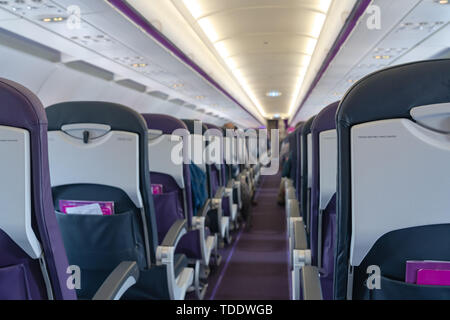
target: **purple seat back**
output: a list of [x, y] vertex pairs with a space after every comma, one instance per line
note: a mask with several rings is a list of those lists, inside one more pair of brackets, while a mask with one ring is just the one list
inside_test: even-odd
[[[312, 138], [312, 175], [311, 198], [311, 210], [310, 215], [311, 219], [310, 240], [312, 260], [313, 265], [317, 265], [319, 260], [318, 253], [319, 249], [318, 247], [321, 242], [322, 262], [321, 271], [323, 278], [329, 279], [333, 277], [334, 257], [334, 246], [335, 214], [336, 208], [335, 201], [335, 197], [332, 198], [323, 212], [322, 231], [322, 238], [320, 243], [318, 237], [318, 227], [319, 207], [320, 183], [319, 140], [320, 134], [325, 131], [336, 129], [336, 123], [335, 118], [339, 102], [335, 102], [325, 108], [318, 114], [313, 123], [311, 128]], [[331, 297], [332, 292], [324, 292], [324, 296]], [[323, 289], [333, 290], [331, 286], [326, 286]]]
[[[158, 234], [163, 237], [177, 219], [182, 219], [187, 218], [190, 227], [193, 214], [192, 201], [191, 179], [190, 175], [189, 164], [183, 163], [183, 176], [185, 188], [186, 200], [186, 206], [187, 212], [185, 212], [183, 194], [183, 190], [179, 187], [174, 178], [167, 174], [155, 172], [151, 172], [151, 180], [153, 185], [158, 184], [162, 184], [165, 196], [158, 200], [159, 195], [154, 195], [155, 208], [158, 222]], [[148, 130], [159, 130], [165, 135], [171, 135], [176, 129], [185, 129], [187, 133], [187, 127], [184, 122], [176, 118], [167, 115], [159, 114], [142, 114], [147, 123]], [[151, 163], [153, 157], [159, 156], [150, 154], [149, 160]], [[175, 199], [169, 199], [168, 196], [173, 196], [176, 193]]]
[[[214, 163], [211, 167], [211, 175], [210, 180], [212, 191], [212, 196], [214, 196], [217, 191], [221, 186], [225, 186], [226, 177], [225, 156], [224, 148], [223, 146], [224, 140], [222, 140], [222, 151], [221, 149], [222, 157], [222, 162], [220, 165], [220, 171]], [[227, 201], [222, 201], [222, 205], [225, 216], [230, 216], [231, 212], [230, 211], [231, 209]], [[223, 135], [223, 130], [217, 126], [209, 123], [204, 123], [208, 129], [213, 129], [218, 130]]]
[[318, 259], [317, 254], [318, 250], [317, 246], [318, 242], [318, 228], [319, 200], [320, 185], [319, 152], [319, 136], [321, 132], [336, 129], [336, 124], [335, 120], [337, 108], [338, 108], [339, 102], [335, 102], [325, 108], [318, 114], [313, 123], [311, 128], [312, 138], [312, 177], [311, 200], [311, 232], [310, 237], [311, 241], [312, 261], [315, 266]]
[[[31, 201], [32, 227], [42, 247], [53, 298], [58, 300], [67, 299], [76, 299], [75, 290], [69, 290], [66, 284], [68, 263], [59, 228], [55, 216], [52, 199], [48, 161], [47, 120], [45, 111], [40, 101], [32, 92], [20, 85], [11, 81], [0, 78], [0, 125], [28, 130], [30, 138], [31, 172]], [[39, 261], [30, 257], [4, 232], [0, 229], [0, 299], [48, 299], [46, 284], [44, 280], [44, 274], [41, 270]]]

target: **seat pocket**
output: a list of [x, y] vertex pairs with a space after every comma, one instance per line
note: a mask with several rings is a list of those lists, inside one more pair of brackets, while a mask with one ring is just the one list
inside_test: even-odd
[[0, 300], [30, 300], [31, 296], [29, 283], [27, 277], [26, 266], [23, 264], [16, 265], [5, 267], [0, 268]]
[[162, 242], [165, 236], [175, 222], [180, 219], [184, 219], [183, 209], [180, 200], [179, 194], [177, 191], [167, 192], [168, 193], [157, 194], [153, 195], [155, 211], [156, 218], [158, 231], [158, 237], [159, 243], [163, 243]]
[[418, 285], [392, 279], [385, 276], [381, 276], [381, 288], [372, 290], [369, 291], [369, 296], [371, 300], [446, 300], [450, 299], [450, 286], [440, 286]]
[[137, 229], [139, 226], [139, 214], [133, 210], [115, 214], [110, 216], [67, 214], [56, 212], [57, 219], [59, 224], [70, 264], [79, 266], [83, 269], [92, 270], [108, 270], [117, 265], [122, 261], [138, 261], [138, 263], [144, 263], [143, 250], [143, 242]]

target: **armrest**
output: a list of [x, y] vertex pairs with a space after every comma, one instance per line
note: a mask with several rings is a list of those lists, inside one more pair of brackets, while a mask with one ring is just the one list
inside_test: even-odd
[[291, 187], [293, 187], [293, 180], [288, 178], [287, 177], [286, 180], [284, 180], [285, 185], [285, 189], [287, 189]]
[[294, 245], [294, 250], [308, 250], [308, 246], [306, 232], [305, 225], [303, 221], [304, 220], [294, 221], [294, 240], [295, 238]]
[[222, 199], [223, 197], [225, 192], [225, 188], [224, 187], [220, 187], [217, 191], [214, 197], [214, 199]]
[[295, 193], [295, 188], [291, 187], [290, 187], [286, 189], [286, 199], [289, 200], [297, 200], [296, 191]]
[[94, 296], [92, 300], [116, 300], [120, 299], [123, 294], [132, 286], [138, 281], [139, 275], [139, 270], [138, 266], [136, 262], [124, 261], [118, 265], [103, 283]]
[[220, 187], [217, 191], [214, 197], [211, 201], [211, 208], [214, 209], [218, 209], [222, 207], [222, 200], [224, 197], [225, 193], [225, 189], [224, 187]]
[[186, 220], [177, 220], [172, 226], [168, 232], [167, 233], [161, 245], [163, 247], [176, 247], [177, 244], [181, 238], [187, 231], [186, 227], [187, 225]]
[[301, 271], [301, 281], [303, 297], [303, 300], [323, 300], [319, 272], [317, 267], [309, 266], [304, 266]]
[[299, 203], [298, 200], [294, 199], [289, 199], [288, 203], [289, 217], [292, 218], [298, 218], [302, 217], [300, 215]]
[[292, 255], [292, 264], [293, 268], [292, 273], [293, 297], [294, 300], [299, 300], [300, 296], [301, 270], [306, 266], [311, 265], [311, 250], [308, 248], [305, 225], [303, 220], [298, 219], [300, 220], [294, 221], [294, 239]]
[[234, 179], [230, 179], [232, 180], [229, 180], [226, 187], [225, 186], [225, 191], [224, 196], [228, 198], [233, 196], [233, 192], [235, 187], [235, 183]]
[[197, 216], [202, 217], [206, 217], [207, 213], [211, 210], [211, 199], [207, 199], [205, 203], [202, 208], [198, 211]]

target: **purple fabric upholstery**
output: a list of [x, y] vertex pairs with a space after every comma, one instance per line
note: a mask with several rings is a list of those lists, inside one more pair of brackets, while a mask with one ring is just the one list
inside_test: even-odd
[[336, 229], [336, 194], [330, 201], [323, 214], [322, 233], [322, 242], [323, 246], [322, 251], [322, 267], [320, 271], [322, 276], [325, 278], [333, 278], [334, 266], [335, 235]]
[[320, 279], [322, 291], [323, 300], [333, 300], [333, 278], [325, 278], [321, 277]]
[[[155, 208], [157, 218], [158, 236], [160, 243], [172, 224], [177, 219], [181, 219], [185, 218], [183, 206], [182, 192], [174, 180], [170, 177], [166, 175], [157, 173], [151, 173], [151, 178], [152, 184], [162, 184], [165, 192], [172, 192], [173, 198], [173, 192], [177, 192], [178, 196], [173, 199], [166, 199], [171, 196], [154, 196]], [[176, 118], [167, 115], [159, 114], [142, 114], [146, 122], [149, 129], [156, 130], [160, 130], [165, 134], [172, 134], [175, 129], [188, 129], [184, 122]], [[198, 260], [202, 259], [199, 230], [189, 230], [181, 239], [176, 249], [176, 253], [183, 253], [190, 259]], [[183, 164], [183, 178], [184, 178], [188, 212], [187, 217], [188, 226], [192, 227], [193, 207], [192, 198], [191, 179], [189, 165]], [[152, 156], [150, 154], [150, 162]], [[167, 203], [168, 201], [173, 203]]]
[[165, 134], [172, 134], [175, 130], [180, 129], [188, 129], [184, 122], [174, 117], [168, 115], [160, 114], [142, 114], [147, 123], [149, 129], [156, 130], [161, 130]]
[[295, 138], [296, 139], [292, 142], [296, 144], [293, 150], [296, 154], [292, 155], [296, 161], [292, 161], [292, 166], [296, 166], [295, 170], [294, 171], [296, 176], [295, 177], [295, 181], [296, 195], [300, 206], [301, 196], [301, 163], [302, 159], [301, 154], [301, 134], [305, 123], [302, 123], [296, 130], [293, 134]]
[[[311, 206], [310, 219], [311, 223], [310, 236], [310, 241], [312, 260], [313, 265], [317, 265], [318, 261], [318, 226], [319, 204], [320, 177], [319, 162], [319, 136], [321, 132], [331, 130], [336, 128], [336, 124], [335, 117], [339, 102], [335, 102], [322, 110], [317, 116], [314, 121], [311, 129], [312, 137], [312, 175], [311, 198]], [[320, 271], [322, 284], [322, 291], [325, 299], [328, 300], [332, 298], [333, 287], [334, 257], [334, 247], [336, 207], [336, 198], [334, 195], [323, 212], [322, 229], [322, 267]]]
[[[179, 129], [188, 129], [184, 122], [176, 118], [167, 115], [157, 114], [142, 114], [146, 122], [149, 129], [157, 130], [161, 130], [165, 134], [172, 134], [174, 130]], [[193, 214], [192, 194], [191, 185], [191, 180], [189, 166], [188, 164], [184, 164], [183, 171], [183, 176], [186, 188], [186, 192], [188, 212], [188, 224], [190, 228], [191, 222]], [[150, 157], [151, 160], [151, 154]]]
[[[49, 167], [48, 162], [47, 119], [45, 111], [40, 101], [32, 92], [20, 85], [11, 81], [0, 78], [0, 125], [25, 129], [30, 132], [32, 185], [32, 202], [33, 228], [42, 245], [55, 299], [76, 299], [75, 291], [68, 289], [66, 283], [68, 262], [54, 211], [50, 183]], [[46, 299], [47, 297], [38, 261], [32, 260], [16, 245], [10, 239], [5, 233], [0, 232], [0, 298], [9, 298]], [[15, 282], [18, 286], [11, 286], [7, 284], [11, 277], [19, 276], [25, 274], [27, 275], [28, 286], [19, 287], [19, 279]], [[25, 296], [23, 289], [27, 290]]]
[[336, 128], [335, 117], [339, 102], [335, 102], [322, 110], [317, 116], [314, 121], [311, 129], [312, 135], [312, 175], [311, 198], [311, 213], [310, 211], [311, 231], [310, 238], [311, 242], [312, 264], [317, 265], [318, 259], [317, 254], [318, 250], [317, 245], [318, 241], [317, 236], [317, 230], [319, 207], [320, 174], [319, 169], [319, 136], [321, 132], [334, 129]]
[[151, 172], [150, 175], [152, 184], [161, 184], [163, 187], [163, 193], [153, 195], [157, 224], [158, 238], [158, 243], [161, 244], [165, 236], [171, 227], [177, 220], [184, 219], [183, 201], [182, 194], [177, 184], [173, 178], [165, 174]]
[[[191, 230], [182, 237], [176, 249], [176, 254], [185, 254], [189, 259], [200, 260], [202, 259], [200, 236], [200, 230], [196, 229], [195, 230]], [[207, 238], [209, 234], [206, 227], [205, 232]]]
[[[225, 158], [225, 154], [222, 149], [222, 163], [220, 172], [215, 165], [211, 165], [211, 177], [210, 181], [212, 188], [213, 196], [221, 186], [225, 186], [226, 177]], [[231, 216], [231, 209], [227, 200], [229, 198], [222, 200], [222, 208], [224, 216]], [[215, 129], [219, 131], [223, 135], [223, 130], [217, 126], [212, 124], [205, 123], [208, 129]], [[220, 180], [222, 181], [222, 185], [220, 185]]]

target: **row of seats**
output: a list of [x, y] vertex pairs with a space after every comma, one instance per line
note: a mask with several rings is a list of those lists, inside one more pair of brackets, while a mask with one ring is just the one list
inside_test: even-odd
[[286, 209], [291, 257], [293, 299], [375, 299], [450, 299], [450, 287], [422, 285], [407, 281], [406, 272], [407, 261], [450, 261], [450, 196], [450, 173], [448, 166], [450, 159], [450, 59], [420, 62], [392, 67], [367, 76], [352, 87], [340, 102], [333, 103], [304, 123], [300, 123], [297, 128], [284, 142], [289, 147], [293, 164], [288, 176], [283, 180], [286, 190]]
[[[70, 102], [57, 104], [44, 109], [38, 98], [25, 87], [5, 79], [0, 79], [0, 147], [2, 155], [0, 162], [0, 201], [3, 205], [0, 216], [0, 299], [184, 299], [187, 292], [194, 291], [198, 299], [204, 299], [210, 267], [220, 264], [219, 246], [231, 243], [231, 231], [239, 229], [239, 209], [242, 205], [240, 194], [241, 179], [252, 185], [258, 176], [258, 168], [247, 161], [251, 150], [245, 140], [245, 135], [225, 138], [223, 145], [219, 144], [220, 157], [203, 157], [195, 147], [198, 143], [203, 149], [214, 144], [216, 136], [208, 134], [211, 130], [223, 134], [222, 128], [194, 120], [180, 120], [167, 115], [151, 114], [141, 115], [124, 106], [105, 102]], [[236, 163], [222, 162], [226, 157], [241, 161]]]

